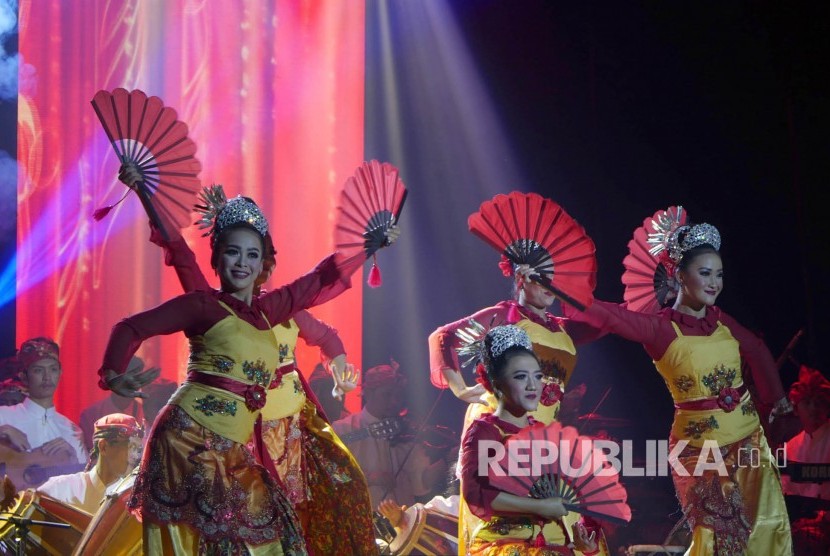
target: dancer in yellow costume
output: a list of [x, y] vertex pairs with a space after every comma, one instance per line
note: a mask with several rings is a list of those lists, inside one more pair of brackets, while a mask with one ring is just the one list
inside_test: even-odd
[[[307, 345], [319, 347], [324, 357], [329, 360], [335, 385], [333, 395], [341, 396], [355, 387], [357, 378], [352, 366], [347, 364], [344, 346], [335, 329], [301, 309], [291, 318], [273, 327], [277, 361], [276, 370], [269, 385], [267, 401], [262, 410], [261, 437], [263, 442], [254, 448], [267, 451], [266, 466], [284, 486], [285, 492], [302, 524], [307, 548], [310, 555], [326, 555], [341, 551], [356, 555], [377, 554], [369, 492], [365, 478], [355, 459], [331, 428], [329, 420], [304, 377], [296, 368], [294, 356], [298, 338], [302, 338]], [[165, 264], [174, 267], [184, 291], [211, 291], [210, 286], [198, 265], [192, 250], [171, 225], [162, 230], [151, 227], [151, 240], [165, 249]], [[276, 253], [268, 236], [263, 262], [263, 271], [255, 281], [254, 294], [259, 296], [261, 287], [276, 267]], [[125, 166], [118, 177], [129, 186], [140, 179], [138, 172]], [[354, 269], [345, 269], [349, 275]]]
[[[514, 280], [514, 299], [500, 302], [457, 321], [437, 328], [429, 337], [431, 382], [438, 388], [449, 388], [460, 399], [470, 404], [467, 408], [461, 438], [473, 421], [495, 410], [498, 400], [479, 383], [470, 387], [463, 377], [457, 351], [462, 342], [456, 332], [469, 326], [471, 320], [487, 326], [514, 324], [526, 332], [530, 338], [544, 375], [544, 384], [538, 407], [529, 414], [536, 420], [548, 425], [557, 418], [562, 398], [577, 361], [576, 345], [591, 341], [602, 335], [595, 328], [553, 315], [547, 310], [557, 299], [553, 293], [529, 279], [529, 266], [517, 267], [503, 257], [499, 265], [504, 275]], [[463, 540], [471, 535], [471, 522], [475, 520], [462, 500], [459, 511], [459, 549], [464, 546]], [[598, 524], [588, 519], [588, 527], [598, 531], [600, 554], [608, 554], [607, 544]], [[580, 516], [572, 512], [563, 518], [569, 528], [573, 528]]]
[[189, 337], [191, 353], [187, 378], [160, 413], [151, 432], [129, 505], [142, 519], [144, 530], [144, 551], [148, 554], [185, 554], [208, 553], [237, 554], [307, 554], [302, 528], [278, 481], [266, 470], [267, 460], [254, 457], [247, 445], [261, 440], [255, 432], [275, 370], [280, 367], [279, 350], [272, 323], [284, 321], [298, 311], [347, 289], [350, 277], [338, 268], [333, 256], [327, 257], [310, 273], [281, 288], [254, 298], [254, 283], [261, 273], [270, 238], [265, 218], [252, 200], [238, 197], [217, 205], [211, 228], [212, 264], [220, 278], [221, 290], [189, 292], [148, 311], [124, 319], [113, 328], [100, 372], [100, 386], [126, 396], [137, 396], [146, 379], [142, 374], [123, 372], [129, 360], [145, 338], [182, 331]]
[[[596, 301], [584, 312], [566, 309], [573, 319], [642, 344], [666, 383], [676, 407], [670, 435], [670, 449], [680, 449], [679, 462], [685, 472], [672, 465], [673, 480], [682, 509], [692, 531], [692, 540], [687, 555], [750, 556], [792, 554], [790, 526], [781, 487], [780, 476], [759, 419], [756, 401], [772, 407], [772, 419], [792, 414], [792, 406], [787, 399], [772, 356], [762, 341], [714, 304], [724, 285], [719, 232], [715, 227], [705, 223], [668, 228], [658, 247], [677, 289], [674, 305], [655, 314], [638, 313], [611, 303]], [[745, 363], [751, 369], [759, 400], [752, 400], [741, 373]], [[695, 472], [698, 463], [709, 463], [708, 467]]]
[[[433, 385], [443, 388], [449, 387], [457, 397], [469, 403], [464, 422], [462, 438], [472, 422], [495, 410], [497, 403], [496, 397], [479, 382], [474, 386], [468, 386], [460, 370], [461, 366], [456, 351], [462, 342], [455, 332], [469, 326], [470, 320], [495, 326], [513, 324], [525, 331], [533, 344], [533, 350], [544, 373], [543, 386], [538, 407], [529, 414], [536, 420], [550, 425], [557, 417], [562, 397], [576, 364], [577, 357], [574, 339], [569, 332], [581, 343], [593, 340], [598, 335], [593, 327], [573, 323], [546, 311], [556, 298], [551, 292], [526, 278], [527, 268], [513, 269], [509, 262], [503, 261], [501, 266], [507, 276], [514, 275], [516, 298], [479, 311], [465, 318], [438, 328], [429, 337], [431, 376]], [[475, 519], [462, 499], [459, 511], [459, 550], [463, 550], [465, 538], [470, 539]], [[604, 537], [597, 523], [589, 519], [588, 527], [597, 531], [600, 544], [599, 554], [609, 554]], [[571, 531], [581, 516], [571, 511], [563, 520]]]
[[496, 326], [487, 332], [479, 347], [483, 364], [479, 366], [480, 384], [497, 399], [495, 411], [486, 413], [472, 422], [462, 441], [461, 462], [461, 499], [470, 511], [470, 528], [468, 537], [459, 540], [459, 553], [464, 554], [494, 556], [543, 556], [583, 554], [598, 555], [600, 548], [596, 531], [589, 532], [582, 522], [572, 526], [562, 520], [568, 513], [560, 498], [537, 498], [515, 495], [496, 489], [482, 473], [479, 457], [484, 451], [480, 442], [504, 442], [509, 436], [534, 423], [532, 412], [536, 409], [544, 387], [544, 375], [527, 334], [516, 325]]

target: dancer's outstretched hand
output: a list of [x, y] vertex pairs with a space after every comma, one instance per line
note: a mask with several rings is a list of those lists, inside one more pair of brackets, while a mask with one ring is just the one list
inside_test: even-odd
[[584, 523], [578, 522], [575, 527], [576, 534], [574, 540], [574, 548], [583, 553], [591, 553], [597, 551], [598, 547], [598, 542], [596, 538], [596, 530], [589, 532]]
[[359, 382], [360, 374], [360, 370], [350, 363], [346, 363], [340, 372], [332, 365], [332, 374], [335, 382], [335, 386], [332, 391], [332, 396], [336, 399], [342, 401], [343, 395], [355, 389]]
[[122, 374], [119, 374], [113, 370], [106, 371], [105, 376], [105, 381], [110, 390], [123, 397], [131, 397], [148, 398], [145, 394], [141, 393], [140, 389], [154, 381], [159, 375], [160, 369], [156, 367], [146, 370], [129, 370]]

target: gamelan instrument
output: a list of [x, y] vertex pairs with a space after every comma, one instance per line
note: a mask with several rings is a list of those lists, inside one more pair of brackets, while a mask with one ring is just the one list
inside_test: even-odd
[[9, 510], [0, 513], [0, 554], [18, 555], [16, 554], [66, 556], [72, 552], [90, 523], [92, 516], [82, 510], [58, 501], [31, 488], [18, 493], [18, 497]]
[[131, 496], [137, 472], [137, 469], [126, 477], [108, 494], [98, 511], [92, 518], [89, 526], [72, 553], [73, 556], [123, 556], [140, 555], [142, 551], [142, 525], [127, 509], [127, 502]]

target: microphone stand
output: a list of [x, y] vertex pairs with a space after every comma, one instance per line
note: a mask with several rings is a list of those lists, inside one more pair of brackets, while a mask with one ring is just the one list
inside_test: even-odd
[[63, 528], [70, 528], [71, 524], [44, 521], [14, 516], [7, 516], [9, 517], [0, 516], [0, 521], [7, 521], [15, 525], [15, 530], [14, 541], [16, 542], [15, 551], [15, 556], [23, 556], [26, 554], [25, 547], [25, 542], [29, 535], [29, 529], [30, 525]]

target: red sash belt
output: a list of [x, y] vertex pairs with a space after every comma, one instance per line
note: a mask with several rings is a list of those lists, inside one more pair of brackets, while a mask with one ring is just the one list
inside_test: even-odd
[[747, 391], [747, 386], [743, 384], [737, 388], [724, 388], [717, 397], [691, 401], [675, 403], [675, 408], [678, 409], [695, 411], [706, 410], [722, 409], [727, 412], [733, 411], [739, 404], [740, 400]]
[[244, 398], [246, 407], [251, 411], [255, 411], [264, 407], [266, 399], [266, 390], [261, 384], [247, 384], [234, 379], [206, 373], [190, 370], [187, 375], [187, 381], [193, 383], [197, 383], [216, 388], [221, 389], [240, 396]]
[[249, 384], [243, 383], [234, 379], [216, 375], [191, 370], [187, 372], [186, 382], [197, 383], [208, 386], [225, 390], [237, 395], [244, 396]]
[[281, 385], [282, 379], [285, 375], [293, 371], [297, 370], [299, 375], [299, 371], [295, 363], [290, 363], [278, 368], [275, 372], [273, 377], [269, 385], [268, 389], [275, 389]]
[[[227, 391], [245, 398], [246, 407], [252, 411], [260, 409], [265, 405], [266, 391], [263, 386], [256, 384], [248, 384], [229, 378], [190, 370], [187, 375], [187, 382], [197, 383]], [[261, 414], [256, 420], [253, 433], [253, 447], [254, 455], [267, 470], [272, 478], [280, 487], [284, 488], [274, 463], [264, 444], [262, 429], [262, 419]]]

